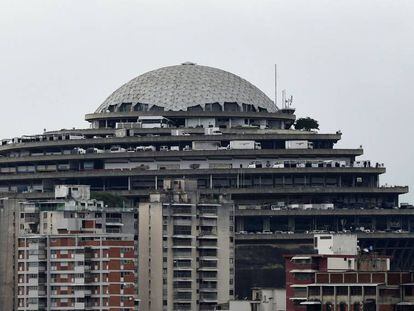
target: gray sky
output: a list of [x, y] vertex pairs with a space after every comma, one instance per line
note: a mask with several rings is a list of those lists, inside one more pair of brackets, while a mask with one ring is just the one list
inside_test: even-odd
[[409, 196], [402, 197], [402, 201], [414, 202], [414, 129], [413, 87], [414, 77], [414, 0], [328, 0], [193, 1], [114, 1], [36, 1], [0, 0], [0, 88], [1, 94], [0, 137], [4, 138], [62, 128], [85, 127], [84, 114], [94, 111], [109, 94], [126, 81], [151, 69], [190, 61], [227, 70], [246, 78], [273, 98], [273, 64], [278, 63], [280, 88], [286, 88], [295, 98], [294, 104], [298, 116], [310, 116], [319, 120], [322, 132], [342, 130], [344, 139], [337, 147], [365, 147], [365, 158], [384, 163], [389, 171], [381, 179], [382, 183], [410, 186], [413, 191]]

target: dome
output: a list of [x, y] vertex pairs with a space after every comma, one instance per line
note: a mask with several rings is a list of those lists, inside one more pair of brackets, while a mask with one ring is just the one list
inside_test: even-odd
[[264, 111], [273, 112], [277, 110], [272, 100], [256, 87], [247, 81], [236, 75], [219, 69], [187, 62], [179, 65], [160, 68], [143, 74], [135, 78], [123, 85], [110, 95], [96, 111], [96, 113], [119, 111], [155, 111], [159, 110], [172, 111], [202, 110], [206, 111]]

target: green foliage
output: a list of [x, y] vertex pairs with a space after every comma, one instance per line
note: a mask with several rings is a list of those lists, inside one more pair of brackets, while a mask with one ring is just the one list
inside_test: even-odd
[[91, 194], [91, 198], [96, 200], [103, 201], [106, 206], [111, 207], [122, 207], [125, 205], [125, 201], [121, 196], [112, 194], [113, 193], [101, 192], [92, 192]]
[[304, 130], [309, 131], [315, 129], [319, 130], [319, 126], [318, 121], [309, 117], [305, 118], [301, 118], [297, 119], [295, 125], [295, 129], [300, 130]]

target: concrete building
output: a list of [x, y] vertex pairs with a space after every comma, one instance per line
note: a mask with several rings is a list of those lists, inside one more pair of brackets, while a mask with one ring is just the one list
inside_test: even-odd
[[283, 288], [253, 288], [252, 293], [252, 300], [231, 300], [227, 303], [217, 305], [215, 310], [226, 311], [286, 311], [286, 290]]
[[22, 235], [18, 241], [18, 299], [17, 310], [125, 310], [132, 311], [137, 310], [136, 275], [136, 251], [133, 236], [117, 234], [60, 234], [56, 235]]
[[234, 297], [234, 204], [222, 197], [208, 200], [200, 200], [197, 188], [197, 182], [188, 180], [164, 180], [164, 190], [150, 195], [150, 201], [139, 204], [139, 277], [141, 281], [139, 285], [139, 294], [142, 311], [159, 310], [213, 310], [216, 304], [226, 302]]
[[364, 310], [371, 311], [400, 310], [414, 310], [414, 274], [409, 271], [390, 271], [390, 258], [373, 253], [366, 250], [356, 253], [351, 246], [351, 251], [347, 254], [343, 247], [336, 252], [326, 245], [321, 245], [318, 241], [331, 240], [331, 245], [350, 239], [345, 244], [351, 245], [353, 240], [356, 248], [356, 238], [349, 235], [320, 235], [315, 238], [315, 247], [317, 254], [286, 255], [286, 305], [288, 310], [329, 311], [327, 310], [350, 311]]
[[137, 212], [131, 209], [105, 207], [103, 202], [90, 199], [89, 186], [78, 186], [56, 186], [55, 200], [49, 200], [21, 203], [19, 213], [19, 231], [17, 237], [17, 262], [15, 274], [18, 283], [14, 293], [17, 297], [16, 310], [138, 310], [137, 291]]
[[318, 254], [329, 255], [357, 255], [358, 249], [357, 236], [354, 234], [314, 234], [314, 247]]
[[[313, 233], [350, 232], [357, 233], [361, 248], [371, 247], [381, 254], [394, 256], [393, 267], [405, 270], [414, 268], [414, 209], [400, 206], [399, 195], [407, 192], [409, 187], [380, 185], [380, 176], [385, 173], [385, 165], [358, 158], [364, 154], [361, 147], [347, 149], [335, 147], [342, 137], [342, 132], [324, 133], [292, 129], [296, 117], [290, 103], [279, 107], [254, 85], [235, 75], [219, 69], [188, 63], [162, 68], [141, 75], [125, 84], [108, 97], [94, 112], [85, 116], [91, 127], [83, 129], [64, 129], [2, 140], [0, 148], [0, 196], [12, 199], [41, 201], [54, 199], [55, 185], [90, 185], [93, 194], [110, 193], [124, 197], [127, 207], [135, 208], [150, 200], [150, 195], [161, 189], [165, 179], [196, 179], [200, 199], [227, 194], [235, 206], [235, 294], [241, 298], [250, 296], [252, 287], [284, 287], [283, 254], [313, 251]], [[0, 238], [10, 241], [13, 228]], [[0, 275], [0, 280], [12, 285], [11, 281]], [[0, 241], [1, 247], [10, 247], [6, 242]]]
[[252, 296], [253, 300], [259, 302], [257, 311], [286, 311], [286, 288], [253, 288], [252, 292]]
[[19, 208], [20, 208], [18, 200], [13, 199], [6, 197], [0, 197], [0, 275], [0, 306], [5, 306], [5, 310], [16, 310], [17, 298], [15, 294], [17, 291], [17, 280], [14, 273], [17, 265], [17, 261], [16, 254], [19, 223]]

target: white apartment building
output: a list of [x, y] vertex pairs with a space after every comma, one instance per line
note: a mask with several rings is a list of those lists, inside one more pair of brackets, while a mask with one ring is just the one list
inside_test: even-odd
[[139, 262], [139, 295], [141, 302], [141, 311], [160, 310], [213, 310], [216, 304], [228, 301], [234, 294], [234, 227], [233, 204], [222, 199], [209, 202], [199, 201], [196, 192], [196, 183], [188, 180], [178, 180], [164, 182], [164, 191], [152, 195], [150, 202], [139, 204], [139, 243], [140, 247]]

